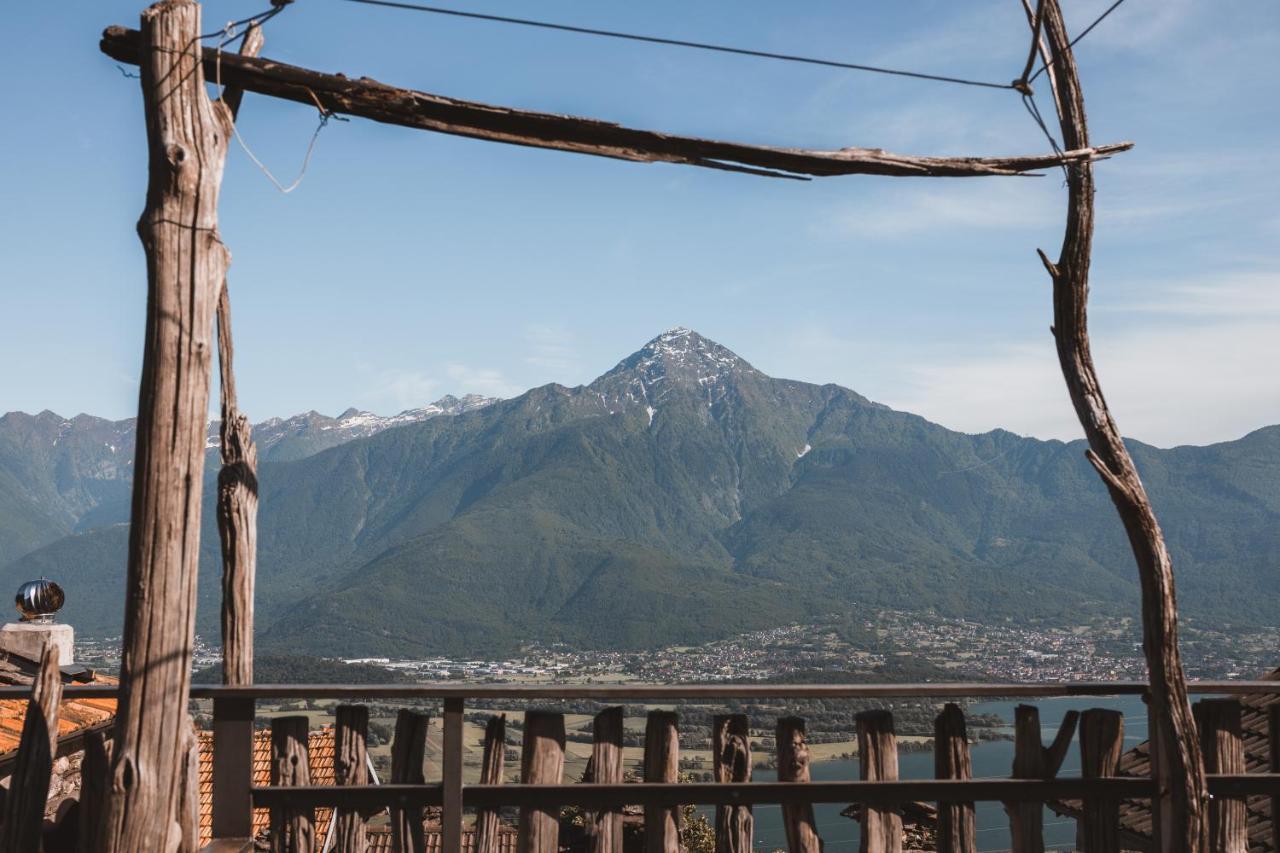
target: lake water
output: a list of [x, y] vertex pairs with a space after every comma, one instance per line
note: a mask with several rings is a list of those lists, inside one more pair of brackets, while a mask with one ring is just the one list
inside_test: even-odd
[[[1096, 707], [1120, 710], [1125, 716], [1126, 750], [1147, 739], [1146, 707], [1139, 696], [1097, 697], [1037, 700], [1045, 745], [1051, 742], [1064, 715], [1069, 710], [1083, 710]], [[820, 804], [815, 806], [815, 819], [827, 850], [855, 850], [859, 843], [859, 823], [839, 815], [845, 804]], [[981, 802], [975, 805], [978, 850], [997, 851], [1010, 849], [1008, 819], [1001, 803]], [[1013, 741], [986, 741], [970, 747], [975, 778], [1007, 778], [1012, 770]], [[786, 842], [779, 806], [755, 806], [755, 847], [763, 850], [786, 849]], [[1075, 821], [1057, 816], [1046, 808], [1044, 822], [1045, 846], [1050, 849], [1072, 849], [1075, 841]], [[855, 780], [859, 778], [858, 760], [820, 761], [812, 765], [812, 778], [816, 781]], [[934, 772], [932, 752], [900, 752], [900, 778], [932, 778]], [[986, 702], [969, 706], [968, 714], [997, 714], [1012, 726], [1016, 702]], [[1080, 772], [1079, 746], [1075, 744], [1065, 760], [1059, 776], [1078, 776]], [[757, 770], [752, 779], [772, 782], [776, 777], [773, 771]]]

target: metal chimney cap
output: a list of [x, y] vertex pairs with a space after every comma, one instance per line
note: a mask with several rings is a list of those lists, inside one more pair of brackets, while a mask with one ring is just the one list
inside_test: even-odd
[[38, 580], [28, 581], [20, 586], [15, 597], [15, 606], [24, 622], [39, 621], [52, 621], [53, 615], [65, 604], [65, 594], [59, 584], [44, 578]]

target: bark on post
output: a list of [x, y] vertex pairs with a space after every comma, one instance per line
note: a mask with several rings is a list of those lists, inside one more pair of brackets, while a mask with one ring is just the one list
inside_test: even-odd
[[[749, 719], [745, 714], [718, 715], [713, 718], [713, 764], [715, 781], [741, 783], [750, 782], [752, 769], [750, 752]], [[717, 805], [715, 824], [717, 853], [748, 853], [752, 850], [754, 822], [752, 808], [748, 805]]]
[[[810, 779], [810, 755], [805, 736], [805, 724], [803, 719], [798, 717], [786, 717], [778, 719], [775, 735], [778, 782], [808, 783]], [[817, 832], [813, 806], [809, 803], [782, 804], [781, 811], [790, 853], [819, 853], [822, 849], [822, 842]]]
[[[646, 723], [644, 758], [644, 782], [677, 782], [679, 770], [678, 717], [675, 712], [659, 711], [649, 711]], [[648, 805], [644, 808], [645, 853], [679, 853], [680, 841], [679, 808]]]
[[194, 721], [188, 716], [183, 728], [184, 758], [182, 778], [182, 789], [178, 818], [180, 833], [179, 853], [197, 853], [200, 847], [199, 741]]
[[[1149, 670], [1151, 699], [1159, 725], [1152, 735], [1159, 738], [1157, 770], [1161, 803], [1159, 824], [1154, 827], [1158, 851], [1197, 853], [1206, 849], [1209, 834], [1205, 814], [1208, 797], [1204, 768], [1192, 718], [1178, 642], [1177, 612], [1171, 559], [1151, 503], [1106, 402], [1093, 364], [1087, 325], [1087, 304], [1094, 215], [1092, 163], [1080, 161], [1067, 167], [1068, 209], [1064, 241], [1056, 264], [1040, 253], [1053, 281], [1054, 333], [1059, 361], [1071, 399], [1089, 444], [1088, 458], [1103, 479], [1125, 529], [1136, 561], [1141, 588], [1144, 654]], [[1089, 145], [1083, 91], [1058, 0], [1043, 3], [1043, 28], [1053, 61], [1063, 148]]]
[[48, 643], [43, 651], [39, 670], [34, 680], [32, 694], [27, 706], [15, 764], [4, 805], [4, 821], [0, 829], [0, 851], [40, 851], [45, 807], [51, 779], [53, 758], [56, 751], [62, 687], [58, 648]]
[[[503, 782], [505, 754], [505, 727], [506, 719], [505, 714], [491, 717], [486, 726], [480, 780], [480, 784], [499, 784]], [[499, 813], [491, 809], [481, 809], [476, 816], [476, 838], [475, 853], [498, 853], [498, 833], [501, 823]]]
[[[592, 782], [604, 784], [623, 783], [623, 747], [624, 709], [620, 707], [610, 707], [597, 714], [593, 723], [593, 747], [590, 761]], [[592, 853], [622, 853], [622, 811], [614, 809], [588, 810], [585, 815], [588, 850]]]
[[81, 786], [78, 817], [77, 853], [95, 853], [99, 848], [99, 835], [101, 831], [101, 820], [107, 794], [110, 768], [107, 741], [101, 731], [91, 731], [86, 734], [84, 745], [84, 755], [81, 766]]
[[[1012, 769], [1012, 778], [1052, 780], [1056, 775], [1069, 749], [1079, 715], [1074, 709], [1066, 713], [1052, 744], [1046, 749], [1042, 744], [1039, 712], [1035, 706], [1019, 705], [1015, 710], [1015, 750]], [[1012, 849], [1017, 853], [1043, 853], [1043, 804], [1038, 802], [1006, 803], [1005, 808], [1009, 815]]]
[[[394, 784], [425, 784], [424, 765], [426, 744], [429, 727], [429, 716], [406, 709], [401, 709], [397, 717], [391, 752], [392, 767], [390, 780]], [[411, 853], [422, 853], [425, 849], [424, 815], [421, 807], [409, 807], [393, 806], [389, 809], [393, 850]]]
[[[368, 757], [367, 752], [368, 708], [363, 705], [339, 705], [335, 711], [334, 750], [334, 776], [336, 785], [361, 786], [369, 784]], [[367, 845], [364, 815], [359, 810], [338, 808], [335, 812], [333, 831], [334, 837], [334, 849], [339, 853], [364, 853]]]
[[[856, 717], [860, 778], [865, 781], [894, 781], [898, 779], [898, 760], [895, 729], [891, 712], [883, 710], [872, 710], [859, 713]], [[903, 829], [900, 808], [887, 808], [865, 804], [863, 811], [860, 848], [861, 853], [902, 853]]]
[[[935, 763], [935, 777], [939, 779], [972, 779], [972, 766], [965, 717], [959, 706], [948, 702], [935, 719], [934, 757]], [[937, 850], [941, 853], [974, 853], [976, 849], [976, 828], [974, 804], [970, 802], [938, 804]]]
[[[1193, 706], [1206, 772], [1221, 774], [1242, 774], [1246, 772], [1242, 735], [1241, 706], [1239, 700], [1232, 698], [1200, 700]], [[1246, 800], [1239, 798], [1217, 797], [1210, 800], [1208, 809], [1209, 849], [1218, 853], [1248, 853]]]
[[[283, 787], [305, 786], [310, 784], [309, 759], [309, 719], [303, 716], [273, 718], [271, 725], [271, 785]], [[312, 853], [315, 849], [315, 835], [314, 816], [311, 809], [273, 808], [270, 815], [270, 841], [272, 853]]]
[[[526, 712], [524, 721], [522, 751], [521, 782], [525, 784], [559, 784], [562, 780], [564, 761], [565, 731], [563, 714], [533, 710]], [[518, 846], [520, 853], [559, 853], [559, 810], [527, 807], [520, 808]]]
[[[1090, 709], [1083, 712], [1079, 725], [1082, 778], [1110, 778], [1118, 775], [1119, 762], [1123, 751], [1124, 721], [1121, 712], [1105, 709]], [[1119, 831], [1119, 801], [1113, 798], [1085, 797], [1083, 804], [1083, 817], [1078, 823], [1078, 846], [1087, 853], [1116, 853], [1120, 850]]]
[[126, 853], [179, 843], [178, 813], [184, 757], [179, 732], [186, 719], [192, 655], [206, 424], [209, 396], [214, 308], [229, 259], [218, 235], [216, 209], [230, 127], [229, 111], [207, 98], [200, 56], [200, 8], [194, 0], [163, 0], [142, 13], [141, 78], [148, 143], [149, 177], [146, 205], [137, 228], [147, 256], [148, 290], [145, 342], [140, 384], [127, 581], [129, 597], [126, 607], [111, 792], [103, 822], [102, 849], [108, 853]]

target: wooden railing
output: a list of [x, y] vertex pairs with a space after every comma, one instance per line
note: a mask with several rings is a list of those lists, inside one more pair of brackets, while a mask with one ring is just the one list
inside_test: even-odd
[[[528, 686], [496, 684], [192, 686], [191, 698], [213, 700], [213, 833], [225, 850], [230, 840], [251, 837], [253, 808], [270, 808], [277, 849], [311, 851], [312, 816], [316, 808], [340, 808], [348, 838], [363, 837], [363, 815], [389, 808], [398, 849], [421, 850], [422, 808], [440, 807], [442, 850], [461, 851], [465, 809], [492, 816], [499, 807], [520, 808], [520, 851], [555, 853], [561, 806], [579, 806], [587, 811], [590, 850], [621, 851], [621, 831], [610, 822], [624, 804], [645, 807], [647, 851], [676, 851], [675, 810], [684, 804], [718, 806], [716, 827], [726, 850], [750, 850], [750, 819], [740, 820], [752, 804], [781, 804], [791, 851], [820, 850], [813, 803], [860, 803], [865, 851], [900, 850], [902, 803], [938, 802], [938, 850], [975, 851], [973, 803], [994, 800], [1008, 805], [1014, 850], [1042, 850], [1042, 803], [1078, 801], [1082, 847], [1096, 851], [1118, 850], [1116, 810], [1121, 800], [1152, 801], [1156, 791], [1150, 778], [1115, 775], [1124, 737], [1118, 711], [1088, 710], [1080, 728], [1083, 778], [1055, 778], [1075, 732], [1076, 714], [1070, 711], [1052, 744], [1045, 748], [1035, 707], [1018, 707], [1012, 778], [972, 780], [963, 715], [951, 704], [938, 717], [935, 729], [936, 780], [899, 780], [892, 715], [872, 710], [857, 715], [861, 780], [810, 782], [803, 720], [792, 716], [778, 720], [778, 782], [751, 782], [745, 717], [717, 716], [713, 727], [715, 782], [677, 783], [676, 719], [670, 711], [651, 712], [645, 743], [645, 782], [622, 784], [621, 715], [603, 711], [595, 728], [593, 782], [563, 783], [564, 727], [562, 715], [544, 710], [526, 711], [520, 784], [502, 784], [503, 726], [489, 725], [482, 784], [463, 784], [463, 716], [468, 701], [501, 700], [536, 703], [576, 700], [648, 702], [730, 700], [1025, 698], [1146, 695], [1141, 682], [1074, 682], [1070, 683], [789, 685], [763, 684], [610, 685], [566, 684]], [[422, 781], [426, 717], [404, 709], [396, 726], [391, 784], [309, 785], [307, 777], [278, 776], [276, 786], [256, 787], [251, 776], [256, 702], [267, 698], [431, 700], [443, 703], [443, 780]], [[1192, 693], [1229, 697], [1202, 701], [1197, 712], [1209, 773], [1215, 850], [1247, 850], [1244, 796], [1265, 795], [1280, 801], [1280, 703], [1270, 705], [1270, 772], [1245, 773], [1238, 696], [1280, 693], [1278, 681], [1204, 681], [1191, 684]], [[365, 778], [351, 772], [351, 755], [364, 756], [368, 714], [346, 703], [337, 714], [339, 781]], [[273, 720], [273, 759], [285, 767], [307, 767], [305, 723], [286, 717]], [[64, 696], [114, 696], [116, 686], [67, 685]], [[0, 695], [23, 695], [29, 688], [8, 686]]]

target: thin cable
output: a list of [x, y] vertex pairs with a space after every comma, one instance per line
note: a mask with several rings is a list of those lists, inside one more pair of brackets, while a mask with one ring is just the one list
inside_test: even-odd
[[[1082, 32], [1069, 42], [1067, 48], [1071, 49], [1080, 41], [1084, 38], [1116, 9], [1123, 4], [1126, 0], [1114, 0], [1116, 1], [1100, 15], [1087, 27]], [[1042, 66], [1027, 82], [1032, 82], [1048, 69], [1049, 65], [1053, 64], [1057, 62], [1057, 57], [1054, 57], [1053, 61]]]
[[716, 52], [793, 62], [926, 80], [997, 89], [1014, 89], [1013, 85], [874, 66], [762, 51], [705, 43], [605, 30], [541, 21], [450, 9], [391, 0], [346, 0], [349, 2], [510, 24], [655, 44], [683, 47]]
[[[1035, 101], [1034, 96], [1025, 92], [1021, 94], [1023, 104], [1050, 144], [1055, 155], [1062, 156], [1063, 152], [1056, 139], [1049, 129]], [[1069, 178], [1068, 164], [1064, 161], [1060, 163], [1064, 176]]]

